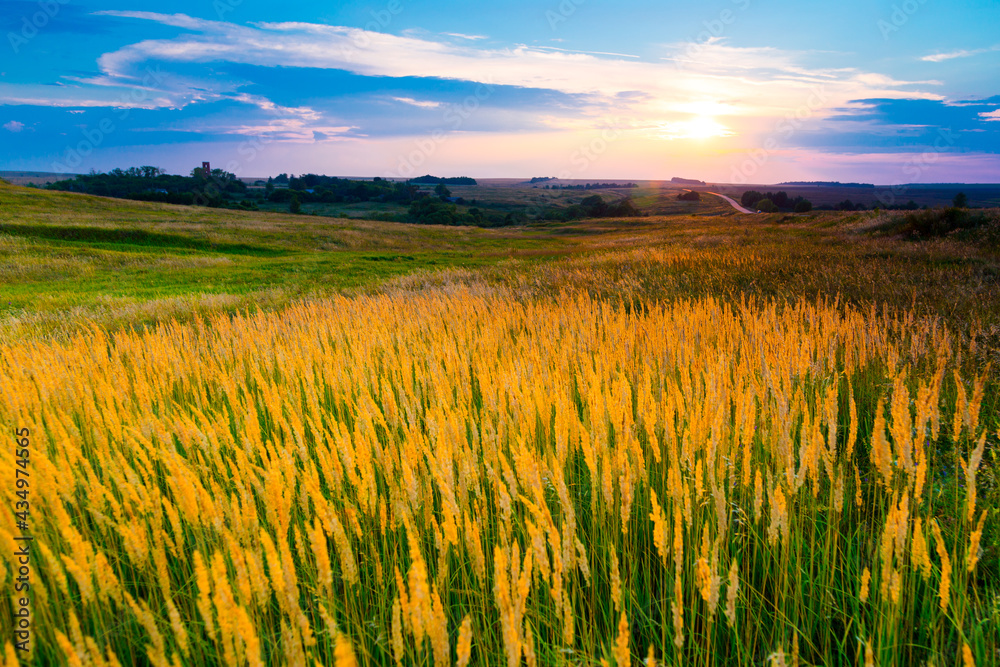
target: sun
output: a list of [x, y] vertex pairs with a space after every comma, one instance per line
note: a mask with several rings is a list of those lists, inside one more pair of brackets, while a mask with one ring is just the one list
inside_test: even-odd
[[701, 139], [705, 139], [713, 137], [725, 136], [729, 133], [728, 129], [711, 117], [702, 116], [688, 121], [688, 134], [690, 138]]
[[661, 123], [659, 127], [660, 132], [659, 136], [665, 140], [686, 139], [704, 140], [730, 136], [734, 133], [728, 128], [717, 121], [714, 117], [706, 115], [697, 115], [687, 120]]

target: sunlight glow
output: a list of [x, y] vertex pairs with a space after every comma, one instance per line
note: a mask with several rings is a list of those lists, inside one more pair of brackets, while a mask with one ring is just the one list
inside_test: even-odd
[[712, 138], [727, 137], [734, 134], [729, 128], [723, 125], [710, 116], [697, 116], [689, 120], [674, 122], [660, 123], [658, 137], [665, 140], [688, 139], [694, 139], [703, 140]]

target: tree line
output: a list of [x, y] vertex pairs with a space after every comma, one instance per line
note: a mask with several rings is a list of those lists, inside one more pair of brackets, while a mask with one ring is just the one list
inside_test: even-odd
[[[294, 200], [304, 203], [357, 203], [373, 201], [392, 202], [408, 204], [419, 196], [417, 186], [408, 183], [389, 181], [377, 176], [371, 181], [361, 181], [323, 175], [309, 174], [292, 177], [282, 174], [265, 184], [265, 195], [268, 201], [279, 203], [290, 203]], [[274, 184], [287, 184], [287, 188], [277, 188]]]
[[410, 179], [409, 183], [420, 184], [431, 184], [454, 185], [469, 185], [473, 186], [478, 185], [477, 181], [470, 177], [436, 177], [428, 174], [417, 178]]
[[764, 212], [789, 211], [799, 213], [810, 212], [813, 207], [811, 202], [800, 196], [792, 198], [784, 191], [762, 193], [752, 190], [743, 193], [740, 202], [743, 207], [750, 209], [754, 209]]
[[518, 225], [522, 225], [532, 221], [569, 221], [587, 218], [634, 217], [642, 215], [630, 199], [624, 199], [614, 202], [607, 202], [599, 195], [590, 195], [578, 203], [565, 208], [551, 208], [531, 211], [519, 210], [504, 212], [485, 205], [480, 207], [474, 199], [471, 203], [474, 205], [463, 211], [459, 208], [459, 204], [464, 204], [464, 199], [453, 203], [443, 196], [433, 197], [426, 196], [416, 200], [410, 205], [407, 218], [408, 222], [419, 224], [460, 225], [471, 225], [488, 227]]
[[214, 207], [222, 207], [243, 199], [247, 191], [247, 186], [233, 174], [220, 169], [213, 169], [207, 178], [200, 167], [192, 170], [191, 176], [168, 175], [161, 169], [150, 165], [125, 169], [116, 168], [106, 173], [93, 171], [86, 174], [48, 184], [47, 189], [118, 198], [186, 205], [198, 205]]
[[[542, 189], [586, 190], [601, 189], [626, 189], [637, 188], [638, 184], [629, 182], [624, 184], [612, 183], [591, 183], [571, 185], [565, 185], [557, 184], [547, 185]], [[535, 182], [533, 178], [531, 182]]]

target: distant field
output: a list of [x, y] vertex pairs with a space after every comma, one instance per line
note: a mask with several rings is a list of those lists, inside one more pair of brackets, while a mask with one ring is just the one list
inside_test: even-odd
[[66, 174], [43, 172], [17, 171], [0, 171], [0, 179], [3, 179], [14, 185], [19, 185], [23, 186], [31, 184], [40, 185], [44, 185], [69, 178], [73, 178], [77, 174]]
[[697, 187], [693, 189], [708, 190], [718, 186], [717, 191], [733, 197], [738, 201], [742, 193], [748, 190], [767, 192], [785, 191], [792, 197], [803, 196], [817, 206], [828, 204], [835, 205], [849, 198], [854, 204], [863, 203], [869, 209], [895, 204], [904, 205], [912, 200], [919, 206], [939, 207], [950, 206], [956, 193], [963, 192], [968, 196], [968, 206], [991, 208], [1000, 206], [1000, 185], [963, 184], [959, 185], [928, 185], [912, 184], [895, 187], [878, 186], [874, 188], [852, 187], [773, 185], [743, 185], [720, 184], [717, 186]]

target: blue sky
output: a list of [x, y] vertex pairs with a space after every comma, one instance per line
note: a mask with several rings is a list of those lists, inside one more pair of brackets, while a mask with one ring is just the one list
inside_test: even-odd
[[360, 176], [469, 175], [482, 177], [669, 178], [676, 175], [728, 182], [772, 183], [787, 180], [832, 180], [878, 182], [1000, 182], [1000, 4], [990, 0], [809, 3], [786, 0], [718, 0], [700, 3], [563, 0], [474, 4], [404, 0], [341, 3], [240, 0], [179, 0], [165, 4], [90, 0], [3, 0], [0, 35], [0, 169], [83, 172], [147, 164], [184, 174], [204, 159], [245, 177], [308, 172]]

